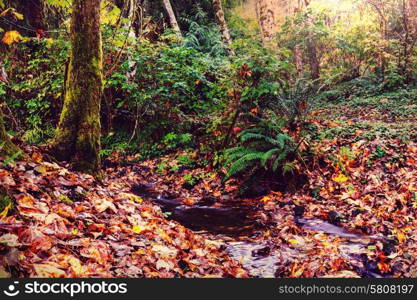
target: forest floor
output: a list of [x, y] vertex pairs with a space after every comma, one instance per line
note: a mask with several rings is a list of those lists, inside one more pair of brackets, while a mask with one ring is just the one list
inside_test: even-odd
[[69, 171], [68, 166], [54, 163], [36, 147], [24, 147], [32, 161], [5, 162], [0, 170], [0, 179], [15, 199], [15, 206], [0, 214], [0, 276], [83, 277], [366, 277], [417, 277], [417, 167], [417, 103], [403, 94], [399, 102], [396, 94], [315, 106], [307, 119], [314, 136], [311, 146], [316, 154], [303, 171], [309, 181], [298, 189], [258, 191], [250, 197], [238, 196], [242, 182], [233, 179], [223, 184], [220, 175], [208, 167], [194, 168], [186, 164], [178, 153], [154, 160], [135, 162], [135, 157], [125, 158], [122, 164], [117, 156], [107, 162], [102, 181], [87, 175]]

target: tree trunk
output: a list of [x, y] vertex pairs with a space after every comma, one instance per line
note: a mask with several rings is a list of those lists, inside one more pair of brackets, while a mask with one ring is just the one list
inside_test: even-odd
[[18, 147], [13, 144], [6, 130], [2, 111], [0, 105], [0, 157], [3, 157], [10, 156], [14, 155], [20, 151]]
[[308, 59], [310, 67], [311, 79], [315, 80], [319, 78], [320, 76], [320, 64], [317, 55], [317, 51], [315, 43], [313, 39], [314, 38], [309, 37], [308, 42], [307, 49]]
[[43, 0], [32, 0], [28, 1], [25, 2], [28, 2], [28, 8], [27, 15], [30, 25], [36, 29], [38, 29], [45, 30], [46, 28], [45, 22], [44, 5]]
[[417, 39], [417, 0], [409, 0], [409, 5], [408, 10], [409, 10], [410, 28], [411, 26], [412, 35], [414, 39]]
[[232, 40], [230, 34], [229, 29], [226, 22], [221, 0], [213, 0], [212, 3], [213, 3], [213, 7], [215, 14], [216, 20], [220, 28], [220, 33], [221, 31], [222, 38], [228, 49], [229, 52], [233, 57], [235, 54], [232, 48]]
[[38, 33], [34, 31], [43, 32], [42, 31], [46, 30], [45, 15], [45, 6], [43, 0], [18, 0], [15, 6], [19, 13], [24, 14], [25, 22], [30, 26], [33, 31], [28, 31], [26, 34], [34, 36]]
[[302, 55], [302, 51], [301, 51], [299, 46], [295, 46], [292, 52], [293, 52], [294, 62], [297, 72], [298, 75], [300, 75], [303, 73], [304, 67]]
[[172, 29], [176, 32], [179, 37], [182, 37], [181, 31], [177, 22], [177, 20], [175, 14], [171, 5], [170, 0], [163, 0], [164, 7], [168, 15]]
[[273, 7], [274, 1], [270, 0], [257, 0], [256, 5], [256, 11], [261, 32], [263, 42], [266, 43], [270, 42], [277, 31], [277, 27]]
[[101, 127], [100, 122], [100, 101], [103, 87], [102, 70], [102, 50], [100, 26], [100, 0], [73, 0], [70, 37], [71, 43], [71, 50], [64, 104], [55, 137], [51, 143], [51, 149], [54, 155], [60, 160], [72, 161], [75, 169], [92, 174], [98, 174], [100, 167], [100, 160], [99, 156]]

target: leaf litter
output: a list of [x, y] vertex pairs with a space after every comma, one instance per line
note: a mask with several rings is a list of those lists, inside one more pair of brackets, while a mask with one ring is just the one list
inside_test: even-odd
[[[316, 141], [312, 145], [316, 154], [305, 170], [309, 182], [299, 190], [271, 191], [254, 199], [237, 197], [241, 180], [231, 179], [223, 185], [221, 174], [209, 167], [159, 172], [160, 158], [133, 164], [135, 157], [130, 157], [132, 163], [122, 164], [118, 153], [114, 153], [113, 166], [107, 167], [103, 180], [99, 181], [88, 175], [70, 171], [67, 167], [45, 161], [40, 150], [34, 147], [24, 149], [32, 156], [32, 161], [11, 163], [0, 168], [0, 180], [15, 200], [15, 207], [0, 220], [0, 276], [25, 277], [321, 277], [417, 277], [416, 215], [417, 201], [417, 172], [416, 168], [417, 144], [413, 138], [405, 141], [398, 137], [378, 137], [366, 138], [363, 131], [358, 130], [349, 138], [336, 136]], [[213, 233], [209, 230], [193, 231], [170, 219], [157, 202], [164, 198], [171, 199], [167, 203], [175, 207], [244, 207], [252, 212], [247, 216], [258, 226], [248, 228], [247, 232], [231, 235], [240, 224], [230, 229], [228, 234]], [[312, 113], [311, 123], [321, 130], [350, 126], [349, 120], [327, 122], [319, 117], [327, 111]], [[191, 187], [185, 183], [185, 174], [200, 179]], [[173, 164], [178, 153], [162, 159]]]

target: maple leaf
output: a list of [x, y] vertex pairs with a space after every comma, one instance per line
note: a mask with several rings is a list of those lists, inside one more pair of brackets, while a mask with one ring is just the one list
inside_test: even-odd
[[56, 278], [65, 277], [66, 273], [61, 268], [60, 270], [57, 266], [50, 264], [34, 264], [33, 266], [36, 273], [36, 277], [45, 278]]
[[390, 271], [390, 267], [387, 263], [383, 262], [379, 262], [378, 264], [378, 268], [380, 271], [380, 272], [384, 274], [384, 273], [388, 273]]
[[134, 225], [132, 228], [132, 231], [137, 234], [139, 234], [143, 232], [144, 230], [139, 227], [138, 225]]
[[271, 201], [271, 197], [268, 196], [264, 196], [260, 201], [263, 203], [267, 203], [267, 202]]
[[1, 236], [0, 237], [0, 244], [4, 244], [9, 247], [16, 247], [20, 246], [20, 243], [18, 241], [18, 236], [17, 236], [14, 234], [5, 234]]
[[22, 37], [18, 31], [9, 31], [7, 32], [6, 32], [2, 39], [2, 42], [8, 45], [10, 45], [14, 43], [18, 42], [22, 40]]
[[344, 183], [349, 180], [349, 178], [343, 174], [341, 173], [339, 173], [339, 174], [333, 177], [333, 181], [337, 182], [338, 183]]

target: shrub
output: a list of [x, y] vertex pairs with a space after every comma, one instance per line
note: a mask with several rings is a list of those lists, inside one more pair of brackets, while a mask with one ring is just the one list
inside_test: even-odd
[[267, 126], [268, 122], [267, 120], [259, 125], [265, 125], [263, 126], [247, 129], [240, 133], [239, 136], [240, 141], [238, 146], [225, 150], [225, 160], [224, 165], [228, 167], [228, 172], [225, 178], [226, 180], [244, 170], [251, 168], [257, 169], [262, 168], [276, 172], [279, 167], [283, 167], [296, 149], [295, 145], [291, 137], [281, 131], [275, 130], [269, 126]]

